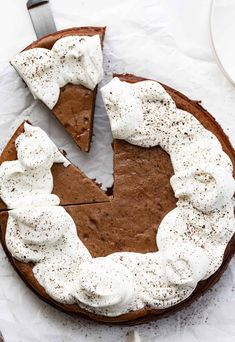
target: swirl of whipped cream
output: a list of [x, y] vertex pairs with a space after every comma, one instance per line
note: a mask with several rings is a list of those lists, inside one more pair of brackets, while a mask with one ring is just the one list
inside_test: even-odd
[[104, 86], [101, 90], [108, 116], [109, 116], [113, 137], [119, 139], [124, 139], [132, 144], [147, 147], [155, 146], [161, 143], [163, 139], [163, 125], [168, 125], [168, 116], [176, 111], [175, 103], [159, 83], [152, 81], [145, 81], [132, 84], [121, 82], [116, 76], [111, 82]]
[[75, 289], [77, 288], [80, 263], [87, 262], [92, 259], [91, 255], [87, 249], [79, 239], [77, 235], [76, 227], [71, 217], [67, 214], [70, 218], [67, 218], [68, 228], [61, 238], [51, 247], [47, 249], [48, 253], [47, 258], [45, 258], [36, 263], [33, 269], [34, 276], [40, 284], [44, 287], [46, 291], [54, 300], [68, 304], [73, 304], [77, 301], [74, 296]]
[[48, 108], [52, 109], [58, 101], [60, 92], [60, 88], [65, 85], [65, 81], [61, 73], [60, 69], [60, 61], [57, 55], [50, 50], [42, 48], [35, 48], [28, 50], [24, 51], [18, 54], [11, 60], [11, 64], [19, 74], [24, 81], [27, 85], [34, 98], [35, 99], [39, 99], [46, 104]]
[[100, 39], [98, 35], [90, 37], [86, 36], [70, 36], [64, 37], [56, 41], [51, 50], [43, 48], [33, 48], [22, 52], [16, 55], [11, 61], [12, 66], [13, 66], [26, 83], [35, 99], [39, 99], [47, 105], [51, 110], [55, 105], [59, 99], [60, 89], [68, 83], [76, 84], [80, 84], [92, 90], [101, 81], [103, 74], [102, 62], [103, 60]]
[[115, 311], [121, 306], [128, 304], [133, 297], [135, 290], [135, 283], [131, 272], [125, 267], [107, 258], [95, 258], [88, 262], [82, 263], [79, 269], [78, 286], [76, 287], [74, 295], [77, 300], [83, 305], [103, 310], [108, 309], [109, 313], [114, 307]]
[[[138, 292], [136, 294], [133, 301], [126, 305], [126, 310], [134, 310], [139, 308], [142, 301], [142, 306], [151, 304], [156, 308], [166, 308], [174, 305], [185, 298], [187, 298], [193, 291], [195, 287], [191, 284], [182, 286], [171, 282], [167, 278], [164, 266], [164, 256], [162, 252], [141, 254], [142, 253], [122, 252], [118, 252], [105, 257], [113, 261], [126, 267], [133, 275]], [[118, 311], [119, 315], [124, 312]]]
[[86, 36], [68, 36], [57, 40], [52, 49], [53, 52], [57, 54], [60, 59], [62, 70], [63, 77], [66, 83], [80, 84], [92, 90], [95, 88], [98, 83], [102, 80], [103, 74], [103, 67], [102, 69], [103, 58], [100, 41], [99, 35], [95, 35], [90, 37]]
[[[35, 265], [33, 269], [34, 276], [37, 280], [45, 289], [48, 295], [58, 302], [69, 304], [74, 304], [76, 300], [74, 298], [74, 288], [76, 287], [78, 276], [78, 270], [80, 263], [86, 260], [85, 257], [90, 258], [91, 260], [91, 256], [87, 256], [87, 251], [81, 251], [80, 258], [68, 254], [63, 252], [52, 255], [51, 253], [50, 259], [42, 260]], [[58, 244], [59, 248], [64, 251], [68, 251], [65, 245]], [[76, 241], [76, 237], [74, 237], [73, 241]]]
[[189, 233], [187, 225], [178, 208], [176, 208], [167, 214], [162, 221], [158, 229], [157, 242], [158, 247], [162, 254], [162, 263], [165, 270], [166, 276], [169, 282], [178, 285], [195, 286], [206, 274], [210, 260], [206, 250], [197, 245], [193, 239], [186, 238]]
[[67, 231], [74, 222], [65, 210], [65, 209], [59, 206], [49, 206], [43, 207], [29, 207], [11, 210], [9, 213], [6, 235], [6, 244], [8, 249], [15, 258], [22, 261], [30, 261], [37, 262], [50, 256], [50, 252], [59, 239], [64, 236]]
[[164, 253], [163, 262], [163, 266], [165, 269], [166, 276], [170, 283], [178, 285], [182, 285], [195, 286], [200, 280], [204, 278], [207, 272], [208, 267], [209, 263], [209, 259], [206, 252], [202, 248], [196, 247], [193, 243], [187, 242], [179, 245], [176, 245], [174, 249], [167, 249]]
[[56, 146], [42, 129], [33, 126], [26, 123], [24, 125], [24, 133], [20, 135], [16, 140], [16, 144], [17, 156], [23, 167], [27, 169], [34, 169], [39, 168], [50, 169], [54, 163], [65, 163], [65, 166], [69, 164], [68, 160], [63, 156]]
[[177, 172], [170, 180], [171, 185], [177, 198], [187, 198], [195, 208], [204, 212], [208, 212], [223, 206], [231, 200], [235, 191], [235, 181], [230, 171], [230, 173], [220, 167], [206, 165], [202, 166], [196, 164], [193, 168], [189, 168], [185, 171]]
[[[218, 140], [212, 133], [208, 132], [204, 132], [200, 135], [196, 135], [191, 141], [181, 145], [179, 140], [172, 142], [171, 153], [171, 160], [175, 173], [179, 172], [183, 170], [191, 169], [197, 165], [201, 165], [207, 167], [209, 165], [213, 165], [218, 166], [231, 174], [233, 169], [232, 163], [230, 159], [227, 154], [223, 151], [220, 144]], [[194, 158], [191, 158], [193, 154]]]
[[[123, 87], [118, 87], [119, 79], [115, 77], [112, 82], [108, 84], [100, 90], [105, 98], [105, 105], [107, 109], [107, 113], [110, 119], [111, 128], [113, 136], [118, 139], [126, 139], [134, 133], [135, 128], [142, 124], [143, 118], [141, 103], [139, 99], [129, 96], [131, 89], [132, 89], [128, 83], [123, 84]], [[117, 110], [119, 114], [117, 118]]]
[[[228, 242], [232, 237], [234, 233], [234, 205], [230, 203], [223, 208], [207, 213], [203, 213], [195, 208], [190, 204], [184, 201], [179, 201], [176, 208], [167, 214], [163, 219], [159, 227], [156, 239], [158, 248], [161, 252], [176, 251], [178, 247], [176, 246], [183, 246], [186, 241], [190, 241], [192, 250], [195, 248], [202, 248], [206, 253], [209, 260], [207, 267], [205, 276], [201, 279], [206, 279], [216, 271], [222, 263], [225, 250]], [[203, 269], [203, 266], [198, 258], [198, 265], [199, 269]]]
[[62, 163], [66, 166], [69, 165], [69, 161], [65, 158], [46, 134], [45, 132], [38, 127], [34, 127], [25, 122], [24, 127], [24, 132], [16, 140], [16, 147], [18, 160], [12, 161], [6, 161], [1, 164], [0, 169], [0, 196], [9, 208], [14, 208], [23, 207], [29, 205], [58, 205], [60, 200], [56, 195], [51, 194], [53, 187], [53, 178], [50, 170], [53, 163]]
[[196, 239], [199, 244], [206, 246], [205, 238], [207, 241], [211, 240], [218, 245], [230, 240], [234, 231], [234, 207], [233, 203], [229, 203], [225, 205], [221, 208], [215, 210], [208, 213], [203, 213], [195, 208], [191, 205], [182, 201], [178, 201], [178, 208], [180, 212], [181, 217], [187, 222], [188, 226], [195, 228], [198, 233]]

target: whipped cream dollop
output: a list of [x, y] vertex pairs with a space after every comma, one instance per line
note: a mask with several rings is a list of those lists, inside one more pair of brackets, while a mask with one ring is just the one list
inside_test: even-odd
[[[159, 145], [169, 153], [175, 173], [169, 181], [178, 199], [177, 206], [164, 217], [158, 228], [156, 240], [159, 251], [145, 254], [126, 252], [113, 253], [105, 257], [93, 258], [80, 239], [79, 234], [72, 219], [64, 208], [60, 207], [56, 199], [47, 202], [39, 201], [38, 189], [48, 188], [47, 196], [51, 196], [51, 177], [48, 173], [53, 162], [64, 162], [63, 158], [53, 146], [41, 146], [41, 141], [36, 134], [41, 134], [37, 129], [28, 135], [24, 133], [16, 142], [18, 156], [20, 167], [30, 173], [38, 170], [34, 176], [38, 181], [37, 186], [28, 186], [18, 170], [21, 181], [13, 182], [15, 176], [14, 171], [9, 183], [5, 175], [1, 193], [10, 204], [16, 203], [15, 209], [9, 212], [6, 239], [7, 248], [15, 258], [24, 262], [34, 262], [33, 272], [35, 277], [49, 295], [56, 301], [67, 304], [76, 304], [93, 313], [106, 316], [116, 316], [144, 308], [163, 309], [173, 306], [189, 297], [195, 289], [199, 281], [206, 279], [212, 275], [221, 265], [226, 247], [235, 232], [234, 219], [234, 202], [233, 198], [235, 183], [232, 174], [233, 168], [231, 160], [222, 150], [221, 144], [213, 134], [205, 129], [195, 117], [189, 113], [177, 109], [174, 102], [161, 85], [153, 81], [145, 81], [133, 84], [126, 83], [115, 78], [101, 90], [114, 137], [144, 147]], [[13, 186], [25, 197], [29, 196], [31, 199], [24, 208], [11, 193]], [[4, 173], [4, 163], [0, 170], [1, 174], [11, 175], [11, 171], [18, 168], [14, 161], [5, 168], [9, 170]], [[46, 183], [43, 177], [42, 169], [47, 174]], [[33, 156], [29, 158], [28, 152]]]
[[58, 205], [60, 201], [57, 195], [51, 194], [53, 187], [53, 178], [51, 172], [52, 163], [62, 163], [66, 166], [70, 164], [43, 130], [38, 127], [35, 127], [25, 122], [24, 127], [24, 133], [20, 134], [15, 143], [17, 154], [17, 160], [3, 162], [0, 167], [0, 196], [6, 204], [8, 208], [12, 209], [31, 205], [37, 206], [44, 205]]
[[12, 66], [14, 67], [26, 83], [35, 99], [39, 99], [47, 105], [51, 109], [55, 106], [59, 98], [60, 88], [69, 83], [77, 85], [81, 84], [87, 88], [93, 90], [102, 79], [103, 75], [103, 69], [102, 65], [103, 61], [100, 38], [98, 34], [93, 36], [66, 36], [56, 41], [51, 50], [43, 48], [33, 48], [22, 52], [15, 56], [11, 61]]
[[61, 206], [43, 206], [37, 207], [29, 206], [11, 210], [9, 213], [6, 236], [7, 246], [10, 252], [12, 252], [15, 258], [22, 261], [26, 260], [33, 262], [38, 262], [47, 258], [53, 253], [54, 255], [58, 250], [58, 245], [61, 245], [66, 242], [63, 239], [66, 235], [69, 229], [72, 230], [74, 224], [71, 218]]
[[233, 196], [235, 190], [235, 186], [234, 179], [231, 172], [230, 173], [220, 167], [208, 165], [196, 165], [192, 168], [189, 168], [185, 171], [179, 172], [172, 176], [170, 182], [175, 194], [175, 198], [187, 198], [194, 207], [204, 212], [208, 212], [217, 208], [221, 208], [229, 202]]
[[132, 273], [124, 266], [109, 259], [101, 258], [95, 258], [88, 262], [82, 263], [79, 269], [78, 286], [75, 295], [75, 297], [83, 307], [91, 307], [92, 309], [97, 308], [97, 312], [103, 313], [105, 310], [110, 313], [113, 309], [114, 314], [127, 303], [131, 301], [135, 291], [135, 282]]

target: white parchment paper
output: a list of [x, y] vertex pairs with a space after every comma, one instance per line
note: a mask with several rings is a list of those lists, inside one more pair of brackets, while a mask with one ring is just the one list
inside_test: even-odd
[[[51, 2], [58, 30], [72, 26], [93, 25], [107, 25], [104, 53], [105, 57], [105, 83], [110, 78], [112, 72], [128, 72], [159, 80], [181, 91], [193, 99], [202, 101], [203, 106], [213, 114], [229, 136], [233, 144], [235, 144], [235, 90], [222, 75], [216, 64], [210, 47], [208, 23], [210, 0], [118, 0], [81, 1], [75, 0], [55, 0]], [[0, 247], [0, 329], [6, 342], [33, 342], [92, 341], [126, 341], [126, 335], [130, 330], [137, 329], [143, 342], [199, 341], [230, 342], [235, 340], [235, 259], [231, 262], [229, 268], [218, 284], [190, 307], [169, 318], [135, 327], [103, 325], [81, 319], [74, 319], [54, 309], [42, 302], [29, 290], [12, 269]], [[112, 140], [109, 125], [100, 96], [98, 95], [94, 126], [93, 144], [89, 155], [78, 151], [64, 130], [42, 104], [33, 100], [28, 90], [12, 68], [8, 66], [0, 76], [0, 150], [23, 119], [29, 119], [32, 123], [41, 127], [47, 132], [60, 148], [66, 150], [69, 159], [78, 166], [91, 178], [96, 178], [104, 187], [112, 185], [112, 150], [110, 144]]]

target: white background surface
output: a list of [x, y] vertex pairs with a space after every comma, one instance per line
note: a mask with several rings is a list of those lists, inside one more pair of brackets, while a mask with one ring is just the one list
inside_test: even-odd
[[[214, 59], [210, 44], [209, 33], [209, 16], [210, 0], [98, 0], [56, 0], [51, 1], [56, 23], [58, 29], [74, 26], [89, 25], [107, 25], [107, 33], [105, 43], [105, 64], [106, 74], [112, 71], [123, 72], [132, 72], [138, 75], [154, 78], [164, 82], [180, 90], [193, 99], [202, 100], [202, 104], [215, 116], [235, 145], [235, 90], [223, 76]], [[29, 291], [12, 270], [0, 248], [0, 328], [7, 342], [49, 342], [112, 341], [125, 341], [127, 332], [133, 329], [137, 329], [143, 341], [172, 342], [191, 342], [197, 341], [230, 342], [235, 340], [235, 315], [234, 311], [235, 299], [235, 264], [234, 259], [221, 281], [209, 292], [189, 308], [169, 318], [136, 327], [104, 326], [83, 320], [73, 319], [55, 310], [43, 303]], [[21, 81], [10, 67], [4, 69], [10, 58], [35, 38], [29, 17], [26, 11], [24, 0], [1, 2], [0, 19], [0, 71], [0, 121], [1, 147], [9, 133], [8, 129], [26, 108], [26, 112], [19, 117], [30, 115], [50, 133], [59, 145], [64, 147], [72, 153], [67, 141], [60, 138], [57, 127], [45, 123], [46, 115], [39, 104], [34, 104], [29, 111], [27, 109], [33, 102], [31, 97], [23, 86]], [[88, 158], [81, 155], [74, 156], [77, 164], [89, 174], [92, 159], [95, 154], [94, 145]], [[102, 108], [100, 101], [95, 123], [95, 133], [102, 135], [98, 128]], [[99, 164], [106, 168], [103, 173], [110, 174], [110, 160], [101, 160]]]

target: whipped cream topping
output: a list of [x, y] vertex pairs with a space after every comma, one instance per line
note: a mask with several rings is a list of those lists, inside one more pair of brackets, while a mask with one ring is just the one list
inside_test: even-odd
[[69, 83], [77, 85], [81, 84], [89, 89], [93, 90], [103, 77], [103, 71], [102, 64], [103, 60], [100, 39], [99, 35], [95, 35], [91, 37], [87, 36], [66, 36], [56, 41], [51, 50], [43, 48], [33, 48], [22, 52], [16, 55], [11, 61], [12, 66], [14, 67], [26, 83], [35, 99], [39, 99], [47, 105], [51, 109], [55, 106], [59, 98], [60, 88]]
[[[205, 129], [195, 117], [187, 112], [177, 109], [174, 102], [161, 85], [153, 81], [144, 81], [132, 84], [120, 81], [117, 77], [101, 89], [114, 138], [123, 139], [133, 144], [144, 147], [159, 145], [169, 153], [175, 173], [170, 182], [177, 198], [179, 198], [176, 208], [166, 215], [159, 226], [157, 236], [157, 244], [159, 251], [150, 255], [156, 259], [154, 265], [158, 270], [151, 269], [151, 281], [146, 281], [149, 291], [152, 280], [155, 285], [155, 291], [161, 293], [164, 288], [165, 296], [162, 302], [153, 295], [145, 303], [152, 307], [165, 308], [185, 299], [192, 293], [199, 281], [207, 278], [215, 272], [221, 264], [226, 247], [235, 232], [234, 219], [234, 202], [233, 198], [235, 187], [232, 162], [223, 150], [219, 141], [212, 133]], [[141, 267], [143, 255], [137, 253], [134, 257], [138, 267], [138, 271], [145, 279], [145, 272]], [[124, 255], [120, 253], [122, 260], [130, 257], [130, 252]], [[130, 260], [125, 265], [133, 272]], [[138, 297], [140, 293], [139, 280], [137, 280]], [[157, 279], [160, 274], [160, 280], [159, 289]], [[144, 257], [146, 262], [148, 253]]]
[[34, 205], [34, 206], [49, 205], [58, 205], [60, 201], [57, 195], [51, 194], [53, 187], [53, 178], [51, 172], [52, 163], [62, 163], [66, 166], [69, 165], [69, 161], [65, 158], [43, 130], [38, 127], [34, 127], [25, 122], [24, 127], [24, 133], [20, 134], [16, 140], [17, 160], [3, 162], [0, 167], [0, 196], [2, 199], [10, 209]]
[[[226, 247], [234, 233], [234, 205], [233, 196], [235, 185], [232, 175], [232, 162], [224, 152], [217, 138], [203, 127], [191, 114], [177, 109], [174, 102], [161, 85], [153, 81], [145, 81], [130, 85], [115, 78], [101, 90], [114, 137], [141, 146], [148, 147], [159, 145], [165, 149], [170, 155], [175, 173], [170, 182], [178, 200], [177, 207], [166, 215], [159, 226], [156, 238], [158, 252], [144, 254], [127, 252], [114, 253], [105, 257], [93, 258], [79, 238], [74, 222], [67, 212], [55, 202], [37, 206], [38, 194], [33, 194], [34, 200], [27, 206], [15, 209], [9, 212], [6, 239], [7, 247], [15, 258], [24, 262], [34, 261], [33, 273], [38, 281], [52, 298], [62, 303], [69, 304], [77, 303], [81, 307], [96, 314], [107, 316], [116, 316], [147, 307], [158, 309], [164, 309], [183, 301], [192, 294], [200, 280], [206, 279], [216, 271], [221, 265]], [[17, 140], [19, 157], [24, 159], [22, 165], [32, 172], [35, 168], [47, 171], [52, 162], [49, 146], [44, 153], [40, 146], [40, 139], [35, 139], [35, 149], [39, 157], [33, 156], [32, 160], [27, 157], [28, 143], [22, 143], [26, 137], [22, 137]], [[27, 197], [27, 189], [23, 182], [24, 196]], [[4, 193], [5, 198], [9, 197], [8, 189]], [[41, 177], [38, 181], [42, 186], [44, 181]]]
[[114, 312], [115, 315], [117, 310], [122, 310], [121, 308], [131, 301], [135, 291], [135, 284], [133, 275], [130, 273], [126, 267], [109, 259], [103, 258], [96, 258], [88, 262], [81, 264], [79, 271], [78, 282], [78, 286], [75, 293], [75, 297], [79, 302], [82, 307], [91, 307], [92, 309], [96, 308], [101, 313], [105, 310], [108, 312]]
[[76, 227], [74, 231], [74, 224], [71, 218], [61, 206], [52, 206], [28, 207], [29, 206], [11, 210], [9, 213], [6, 236], [8, 250], [13, 253], [15, 258], [19, 260], [25, 260], [33, 262], [38, 262], [50, 256], [56, 254], [61, 250], [57, 247], [66, 243], [68, 241], [63, 237], [66, 236], [69, 230], [76, 232]]
[[232, 173], [226, 172], [223, 168], [215, 166], [215, 164], [213, 169], [210, 165], [196, 165], [192, 168], [190, 168], [185, 171], [179, 172], [172, 176], [170, 182], [175, 194], [175, 198], [187, 198], [193, 206], [201, 211], [208, 212], [217, 208], [221, 208], [230, 201], [233, 196], [235, 189], [234, 180]]

